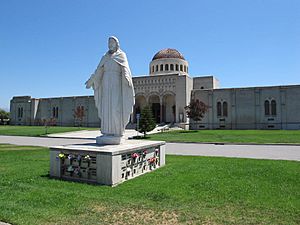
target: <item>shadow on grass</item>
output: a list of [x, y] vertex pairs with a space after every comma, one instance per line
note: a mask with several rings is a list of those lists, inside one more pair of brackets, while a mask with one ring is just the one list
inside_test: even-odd
[[199, 131], [197, 130], [184, 130], [182, 131], [177, 132], [179, 133], [196, 133]]
[[133, 136], [132, 139], [150, 139], [150, 137], [149, 136], [143, 137], [145, 136]]
[[50, 174], [49, 173], [47, 174], [42, 175], [39, 177], [46, 178], [50, 178]]

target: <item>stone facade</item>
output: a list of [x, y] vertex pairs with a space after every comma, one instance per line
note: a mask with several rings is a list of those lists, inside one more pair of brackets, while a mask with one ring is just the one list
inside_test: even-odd
[[[39, 98], [41, 99], [32, 98], [29, 96], [20, 96], [18, 97], [14, 97], [11, 101], [10, 107], [11, 117], [11, 124], [18, 125], [43, 125], [45, 120], [48, 120], [52, 119], [52, 124], [60, 126], [75, 126], [82, 125], [80, 126], [99, 127], [100, 125], [100, 120], [98, 119], [97, 110], [95, 106], [94, 100], [94, 96], [75, 96], [71, 97], [51, 98]], [[82, 121], [80, 121], [80, 118], [75, 116], [75, 111], [78, 109], [83, 110], [83, 114]]]
[[[152, 111], [157, 123], [175, 123], [183, 127], [189, 124], [191, 129], [300, 129], [300, 85], [296, 85], [265, 87], [235, 88], [220, 89], [219, 81], [213, 75], [203, 76], [196, 76], [190, 77], [188, 73], [189, 65], [181, 53], [174, 49], [164, 49], [155, 54], [149, 66], [149, 76], [141, 76], [133, 77], [133, 82], [135, 90], [135, 105], [129, 126], [134, 127], [138, 115], [146, 104], [152, 107]], [[52, 119], [56, 125], [63, 126], [74, 126], [79, 125], [93, 127], [100, 127], [100, 121], [98, 118], [93, 96], [82, 96], [51, 98], [32, 98], [29, 96], [17, 96], [12, 99], [10, 104], [11, 120], [11, 124], [20, 125], [42, 125], [44, 120]], [[185, 113], [184, 107], [189, 104], [191, 98], [204, 102], [209, 108], [202, 121], [197, 123], [188, 119]], [[84, 115], [82, 120], [74, 115], [77, 110], [82, 110]]]
[[191, 121], [189, 126], [193, 129], [300, 129], [300, 85], [290, 85], [288, 86], [254, 87], [246, 88], [213, 89], [207, 90], [194, 89], [192, 92], [192, 98], [203, 102], [208, 106], [208, 110], [201, 122], [196, 123]]

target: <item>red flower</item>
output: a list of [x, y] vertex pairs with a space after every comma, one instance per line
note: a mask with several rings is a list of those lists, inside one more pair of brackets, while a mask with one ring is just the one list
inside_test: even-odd
[[156, 162], [156, 158], [155, 157], [151, 157], [153, 158], [148, 159], [149, 163], [151, 163], [151, 164]]
[[138, 158], [140, 156], [136, 153], [133, 153], [131, 156], [133, 159]]

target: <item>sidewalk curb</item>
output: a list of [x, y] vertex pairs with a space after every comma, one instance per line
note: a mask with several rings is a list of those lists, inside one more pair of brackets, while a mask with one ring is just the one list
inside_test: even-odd
[[295, 144], [291, 143], [292, 144], [286, 143], [237, 143], [221, 142], [184, 142], [170, 141], [166, 141], [166, 143], [170, 143], [183, 144], [205, 144], [222, 145], [259, 145], [282, 146], [300, 146], [300, 142], [299, 144]]
[[59, 136], [53, 137], [49, 136], [45, 135], [46, 136], [42, 135], [44, 136], [39, 136], [37, 137], [44, 138], [51, 138], [66, 139], [73, 139], [88, 140], [96, 140], [96, 136], [95, 138], [90, 138], [76, 137], [57, 137]]

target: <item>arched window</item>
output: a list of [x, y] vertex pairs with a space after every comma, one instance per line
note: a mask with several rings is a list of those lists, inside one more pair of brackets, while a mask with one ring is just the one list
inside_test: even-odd
[[221, 106], [221, 102], [217, 102], [217, 116], [221, 116], [222, 114], [222, 113], [221, 110], [222, 112]]
[[266, 115], [270, 115], [270, 105], [268, 100], [267, 99], [264, 103], [265, 116]]
[[180, 65], [180, 71], [183, 71], [183, 65]]
[[160, 71], [163, 71], [163, 64], [161, 64], [160, 67]]
[[152, 66], [152, 74], [154, 71], [154, 66]]
[[174, 71], [174, 64], [170, 64], [170, 70], [173, 71]]
[[223, 102], [223, 116], [226, 117], [228, 116], [228, 106], [227, 102]]
[[56, 116], [56, 110], [54, 106], [52, 109], [52, 117], [55, 118]]
[[176, 71], [179, 71], [179, 66], [180, 65], [176, 64]]
[[23, 107], [19, 107], [18, 110], [18, 118], [22, 118], [23, 116]]
[[169, 71], [169, 64], [165, 64], [165, 71]]
[[158, 70], [158, 65], [156, 65], [156, 73]]
[[53, 107], [52, 110], [52, 118], [58, 118], [58, 107]]
[[186, 65], [184, 65], [184, 72], [187, 72], [186, 67]]
[[271, 115], [274, 116], [276, 115], [276, 102], [277, 101], [273, 100], [271, 102]]

